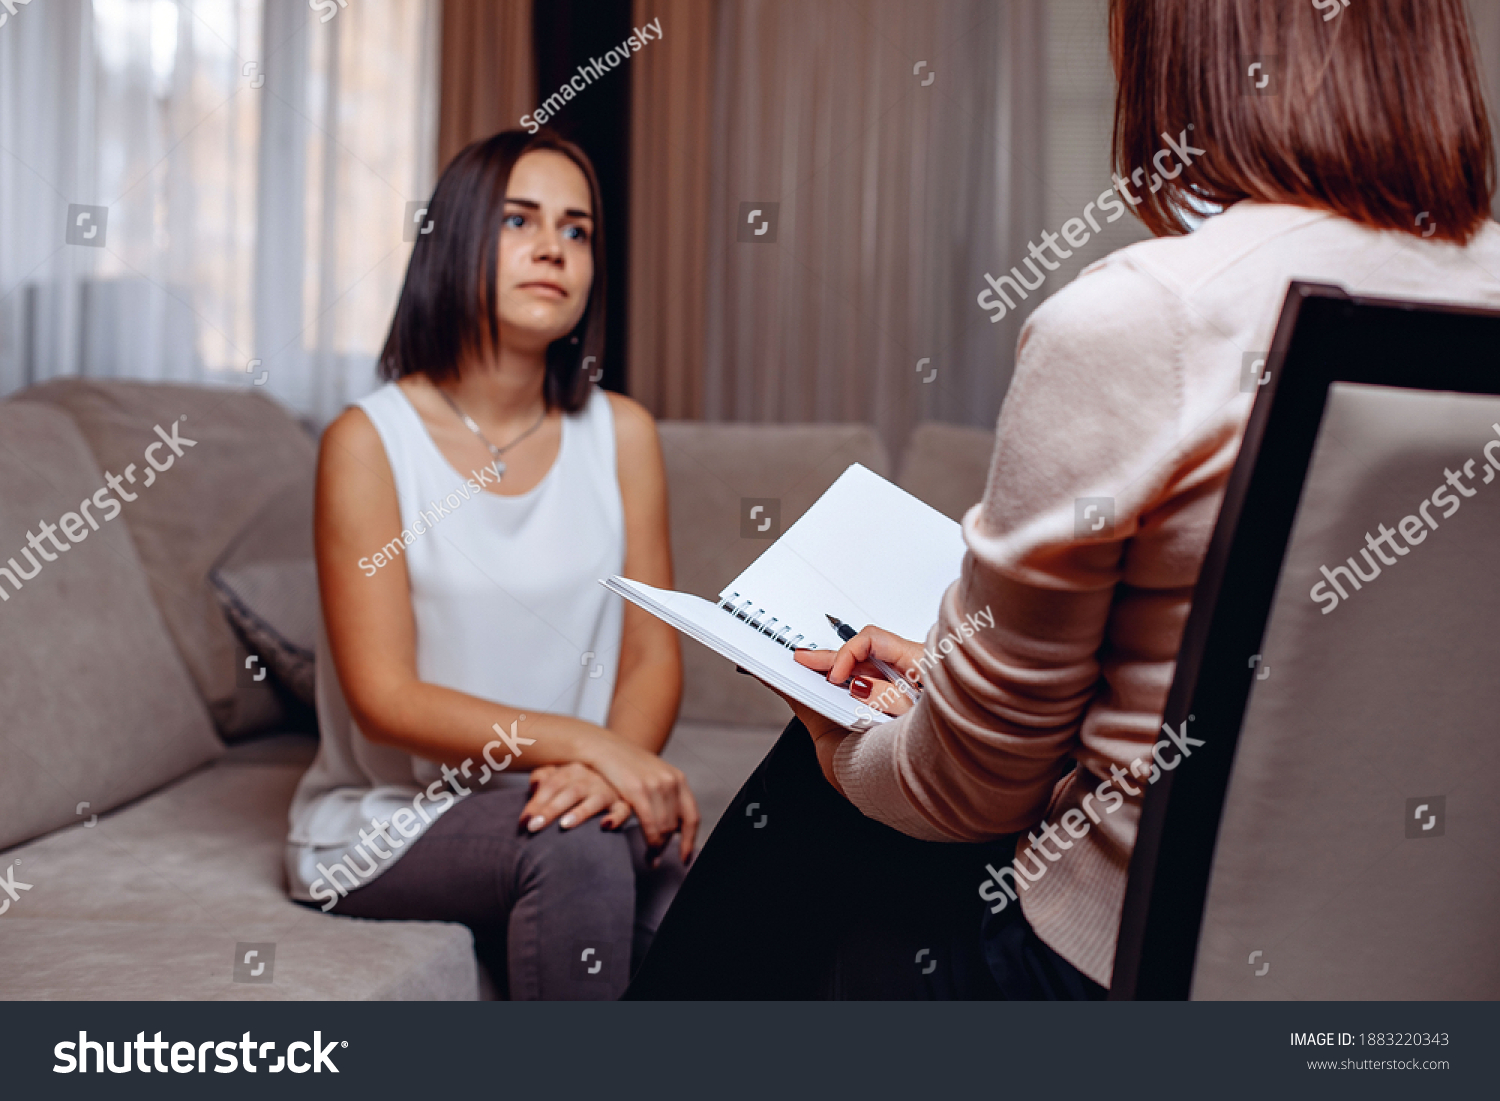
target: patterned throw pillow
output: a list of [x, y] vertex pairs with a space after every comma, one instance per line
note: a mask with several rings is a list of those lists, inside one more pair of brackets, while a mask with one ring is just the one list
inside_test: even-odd
[[[210, 578], [223, 609], [246, 644], [251, 666], [260, 662], [278, 682], [309, 707], [315, 706], [314, 685], [315, 648], [320, 619], [316, 567], [312, 559], [268, 561], [212, 571]], [[267, 675], [251, 668], [253, 680]]]

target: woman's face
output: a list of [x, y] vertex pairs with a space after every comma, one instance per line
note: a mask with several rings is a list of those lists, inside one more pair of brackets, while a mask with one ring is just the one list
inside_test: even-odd
[[594, 226], [588, 183], [582, 171], [565, 155], [548, 149], [525, 153], [514, 165], [508, 183], [500, 242], [498, 276], [499, 318], [503, 339], [513, 346], [536, 352], [575, 328], [586, 308], [593, 277], [592, 237]]

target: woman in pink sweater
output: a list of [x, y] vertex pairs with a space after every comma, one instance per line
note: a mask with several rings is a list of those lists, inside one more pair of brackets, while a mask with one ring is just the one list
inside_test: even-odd
[[803, 652], [801, 661], [900, 718], [854, 735], [804, 708], [739, 798], [760, 803], [772, 829], [748, 830], [740, 803], [731, 807], [668, 915], [631, 996], [918, 996], [1103, 997], [1111, 978], [1115, 941], [1144, 786], [1136, 769], [1158, 739], [1183, 625], [1253, 397], [1239, 386], [1246, 352], [1267, 348], [1291, 278], [1339, 283], [1355, 293], [1500, 305], [1500, 230], [1490, 218], [1495, 162], [1462, 0], [1360, 0], [1327, 19], [1317, 6], [1246, 0], [1111, 0], [1109, 29], [1119, 88], [1114, 121], [1115, 191], [1157, 236], [1092, 265], [1032, 313], [1021, 334], [984, 499], [965, 515], [965, 569], [934, 614], [920, 703], [908, 709], [867, 658], [915, 672], [924, 645], [869, 628], [836, 652]]

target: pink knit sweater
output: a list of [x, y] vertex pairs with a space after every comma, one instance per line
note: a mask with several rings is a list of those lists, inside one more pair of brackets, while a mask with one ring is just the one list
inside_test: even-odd
[[[1036, 310], [1020, 334], [1014, 378], [1000, 415], [988, 489], [963, 520], [968, 549], [961, 579], [947, 592], [928, 640], [929, 650], [950, 635], [956, 644], [929, 674], [921, 703], [901, 719], [844, 739], [835, 758], [835, 773], [852, 802], [868, 815], [919, 839], [971, 841], [1031, 830], [1016, 852], [1021, 875], [1004, 875], [1040, 937], [1094, 981], [1107, 986], [1143, 788], [1131, 762], [1151, 762], [1190, 600], [1254, 395], [1240, 391], [1244, 353], [1267, 349], [1291, 278], [1339, 283], [1352, 292], [1500, 306], [1500, 227], [1491, 221], [1467, 248], [1364, 227], [1328, 213], [1243, 201], [1187, 236], [1141, 242], [1095, 263]], [[1087, 542], [1075, 536], [1076, 499], [1112, 498], [1114, 525]], [[1079, 768], [1062, 777], [1069, 756]], [[993, 885], [985, 898], [1005, 898]]]

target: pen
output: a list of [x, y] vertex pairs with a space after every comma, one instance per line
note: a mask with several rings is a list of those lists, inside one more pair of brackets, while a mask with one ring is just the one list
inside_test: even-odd
[[[875, 656], [872, 652], [868, 660], [877, 668], [894, 684], [907, 695], [914, 704], [918, 702], [920, 697], [919, 690], [910, 683], [892, 666]], [[847, 642], [858, 633], [853, 627], [826, 613], [825, 617], [842, 640]]]

